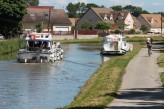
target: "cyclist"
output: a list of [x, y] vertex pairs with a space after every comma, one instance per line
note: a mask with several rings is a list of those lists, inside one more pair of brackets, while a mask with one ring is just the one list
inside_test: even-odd
[[152, 51], [152, 40], [153, 42], [152, 38], [149, 38], [149, 36], [146, 40], [148, 51], [149, 57], [151, 53], [152, 55], [151, 49]]

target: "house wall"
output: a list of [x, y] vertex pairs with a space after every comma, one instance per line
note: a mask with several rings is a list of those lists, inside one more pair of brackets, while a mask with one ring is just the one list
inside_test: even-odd
[[101, 17], [100, 19], [95, 12], [91, 9], [83, 16], [82, 17], [76, 24], [77, 26], [81, 27], [81, 26], [85, 20], [89, 21], [93, 29], [94, 29], [98, 21], [101, 21]]
[[34, 30], [36, 25], [41, 24], [42, 28], [44, 28], [43, 31], [48, 31], [47, 26], [48, 28], [48, 24], [43, 22], [34, 22], [30, 23], [23, 23], [23, 30], [28, 31], [33, 31]]
[[141, 26], [144, 25], [150, 30], [151, 27], [150, 26], [145, 19], [141, 16], [140, 15], [137, 19], [141, 24]]
[[129, 13], [126, 18], [125, 21], [126, 26], [127, 25], [125, 28], [125, 30], [129, 30], [134, 28], [133, 27], [134, 22], [132, 17], [130, 13]]

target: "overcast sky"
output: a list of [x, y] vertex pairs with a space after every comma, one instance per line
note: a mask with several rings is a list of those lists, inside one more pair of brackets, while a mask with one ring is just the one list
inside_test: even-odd
[[38, 5], [43, 6], [54, 6], [56, 8], [61, 9], [65, 9], [66, 7], [70, 2], [75, 3], [79, 2], [90, 3], [94, 3], [101, 6], [102, 5], [103, 5], [108, 8], [112, 6], [120, 5], [124, 6], [129, 5], [138, 6], [142, 8], [143, 10], [147, 10], [149, 12], [159, 12], [163, 11], [164, 13], [164, 0], [40, 0], [40, 4]]

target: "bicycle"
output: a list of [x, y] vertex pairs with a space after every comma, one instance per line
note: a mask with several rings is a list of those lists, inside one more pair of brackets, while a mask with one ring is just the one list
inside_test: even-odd
[[150, 44], [147, 45], [148, 49], [148, 56], [150, 57], [152, 53], [152, 45]]

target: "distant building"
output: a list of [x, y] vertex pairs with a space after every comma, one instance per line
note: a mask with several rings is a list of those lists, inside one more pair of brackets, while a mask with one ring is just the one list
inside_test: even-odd
[[[142, 14], [137, 18], [140, 23], [148, 28], [149, 32], [156, 33], [161, 33], [161, 27], [163, 25], [164, 26], [164, 20], [162, 21], [162, 25], [161, 26], [161, 15], [159, 14]], [[163, 26], [163, 29], [164, 30], [164, 28]], [[163, 19], [164, 19], [163, 17], [162, 18]]]
[[43, 28], [42, 32], [48, 32], [48, 31], [53, 33], [54, 32], [71, 31], [71, 26], [72, 24], [68, 17], [65, 13], [63, 9], [54, 9], [54, 7], [52, 6], [31, 6], [27, 7], [27, 9], [28, 13], [24, 16], [22, 21], [23, 25], [24, 32], [25, 31], [34, 31], [37, 24], [41, 24], [42, 29]]
[[112, 29], [118, 29], [118, 25], [117, 25], [118, 23], [123, 25], [122, 28], [122, 30], [126, 31], [127, 30], [134, 29], [138, 29], [138, 31], [140, 27], [139, 25], [135, 25], [135, 22], [137, 22], [136, 18], [132, 16], [130, 12], [128, 11], [114, 11], [113, 9], [109, 8], [93, 8], [89, 9], [77, 22], [76, 25], [80, 27], [82, 26], [80, 25], [82, 25], [85, 20], [86, 22], [86, 20], [90, 22], [92, 29], [95, 29], [97, 22], [102, 21], [104, 21], [112, 25], [113, 25]]

